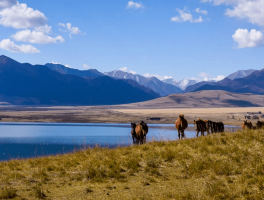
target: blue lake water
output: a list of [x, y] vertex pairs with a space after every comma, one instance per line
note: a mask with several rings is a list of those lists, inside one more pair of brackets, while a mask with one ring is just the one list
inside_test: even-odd
[[[97, 124], [75, 123], [0, 123], [0, 161], [21, 158], [26, 158], [50, 155], [61, 154], [70, 152], [84, 148], [97, 146], [113, 148], [119, 146], [125, 146], [132, 145], [132, 139], [130, 133], [131, 128], [129, 124]], [[149, 124], [149, 132], [147, 136], [147, 141], [156, 140], [175, 140], [179, 137], [173, 124]], [[196, 136], [196, 132], [191, 124], [185, 132], [187, 138], [191, 138]], [[234, 128], [228, 127], [232, 130]], [[237, 129], [235, 126], [234, 131]]]

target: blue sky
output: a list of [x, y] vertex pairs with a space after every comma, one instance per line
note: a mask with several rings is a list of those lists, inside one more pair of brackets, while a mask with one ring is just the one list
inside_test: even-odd
[[220, 78], [219, 75], [225, 76], [240, 69], [264, 69], [263, 56], [264, 51], [263, 47], [264, 43], [263, 31], [264, 23], [264, 0], [258, 0], [169, 0], [159, 1], [147, 0], [133, 1], [117, 0], [113, 1], [101, 0], [74, 1], [66, 0], [59, 0], [53, 1], [45, 0], [0, 0], [0, 55], [6, 55], [20, 62], [28, 62], [32, 64], [44, 64], [50, 62], [60, 63], [81, 70], [92, 68], [105, 72], [120, 69], [131, 71], [144, 75], [155, 75], [162, 78], [170, 76], [178, 80], [186, 78], [207, 79], [205, 80]]

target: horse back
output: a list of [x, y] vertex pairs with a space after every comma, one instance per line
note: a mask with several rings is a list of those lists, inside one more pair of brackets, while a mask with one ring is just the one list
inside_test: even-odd
[[142, 130], [142, 126], [139, 124], [137, 124], [135, 130], [136, 134], [139, 135], [140, 134]]

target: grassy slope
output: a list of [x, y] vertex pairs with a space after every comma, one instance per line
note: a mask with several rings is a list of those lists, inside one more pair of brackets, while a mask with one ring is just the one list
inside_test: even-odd
[[34, 199], [46, 196], [46, 199], [158, 199], [264, 199], [264, 130], [257, 131], [240, 131], [236, 133], [228, 133], [216, 134], [200, 138], [169, 142], [152, 142], [145, 145], [114, 149], [105, 149], [97, 148], [60, 156], [23, 160], [16, 160], [0, 163], [0, 199], [18, 195], [14, 199]]

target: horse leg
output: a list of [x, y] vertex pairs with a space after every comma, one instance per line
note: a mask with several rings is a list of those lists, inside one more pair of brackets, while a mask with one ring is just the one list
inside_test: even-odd
[[180, 136], [180, 129], [178, 129], [178, 135], [179, 141], [181, 139]]
[[181, 133], [181, 137], [184, 138], [185, 138], [184, 131], [182, 128]]
[[197, 132], [197, 138], [199, 134], [199, 133], [198, 129]]

